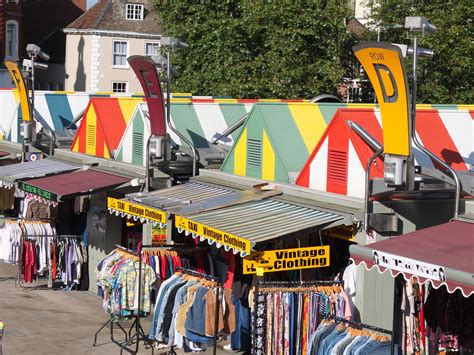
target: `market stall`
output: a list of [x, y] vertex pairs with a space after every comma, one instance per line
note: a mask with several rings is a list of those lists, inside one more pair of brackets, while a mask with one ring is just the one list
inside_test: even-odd
[[[363, 246], [355, 245], [350, 247], [351, 256], [357, 265], [363, 264], [368, 270], [375, 268], [381, 273], [390, 270], [392, 276], [397, 277], [398, 293], [395, 310], [396, 326], [394, 330], [398, 332], [399, 342], [405, 352], [428, 351], [433, 354], [442, 351], [461, 353], [468, 353], [474, 348], [474, 335], [472, 328], [474, 313], [474, 263], [472, 257], [472, 250], [474, 230], [474, 221], [466, 218], [461, 221], [455, 221], [420, 230], [401, 236]], [[414, 302], [419, 305], [416, 307], [408, 306]]]

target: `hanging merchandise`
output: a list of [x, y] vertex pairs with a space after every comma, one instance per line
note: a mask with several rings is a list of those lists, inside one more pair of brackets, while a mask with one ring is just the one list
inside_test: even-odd
[[[52, 237], [56, 235], [56, 230], [49, 222], [43, 221], [19, 220], [13, 219], [11, 220], [5, 220], [5, 224], [0, 230], [0, 259], [8, 263], [16, 264], [20, 262], [21, 245], [23, 236], [29, 236], [31, 237], [43, 235]], [[38, 242], [38, 246], [40, 249], [40, 253], [41, 258], [37, 266], [41, 265], [41, 270], [47, 266], [48, 264], [47, 256], [50, 255], [44, 250], [49, 250], [49, 243], [47, 239]]]
[[460, 291], [450, 293], [443, 287], [437, 289], [431, 288], [424, 304], [423, 309], [423, 315], [427, 326], [421, 334], [426, 334], [427, 340], [426, 348], [429, 354], [435, 354], [441, 352], [450, 352], [458, 354], [472, 354], [474, 351], [474, 296], [464, 297]]
[[267, 281], [269, 282], [258, 282], [256, 287], [252, 326], [253, 330], [252, 346], [255, 354], [285, 354], [306, 355], [310, 349], [309, 340], [323, 319], [334, 316], [344, 319], [351, 319], [351, 314], [349, 302], [339, 282], [329, 281], [292, 282]]
[[[150, 313], [151, 307], [150, 295], [156, 279], [155, 272], [150, 266], [143, 263], [141, 267], [141, 287], [139, 287], [139, 260], [138, 255], [134, 254], [129, 251], [116, 248], [100, 262], [97, 268], [97, 283], [100, 289], [99, 292], [102, 296], [104, 310], [114, 319], [118, 319], [136, 315], [140, 308], [140, 315], [146, 316]], [[140, 296], [140, 306], [138, 301]]]
[[180, 268], [172, 277], [162, 283], [156, 299], [155, 308], [149, 335], [149, 339], [155, 339], [157, 348], [174, 347], [188, 351], [203, 351], [212, 346], [216, 346], [217, 335], [229, 335], [235, 331], [236, 323], [234, 306], [231, 300], [231, 289], [222, 289], [214, 277], [187, 269]]
[[363, 354], [393, 354], [400, 355], [402, 354], [398, 345], [393, 344], [389, 335], [393, 335], [391, 331], [357, 322], [347, 320], [335, 317], [335, 319], [327, 320], [323, 320], [309, 338], [308, 342], [308, 346], [304, 354], [313, 355], [340, 354], [346, 355]]

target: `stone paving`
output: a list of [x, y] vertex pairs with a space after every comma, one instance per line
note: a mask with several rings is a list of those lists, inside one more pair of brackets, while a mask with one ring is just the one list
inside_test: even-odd
[[[100, 298], [90, 292], [78, 291], [66, 291], [46, 289], [23, 289], [15, 286], [17, 267], [0, 262], [0, 321], [4, 321], [5, 327], [3, 338], [3, 355], [32, 354], [38, 355], [43, 354], [53, 355], [58, 354], [119, 354], [120, 350], [118, 346], [110, 341], [109, 329], [105, 328], [99, 335], [96, 348], [92, 346], [94, 334], [107, 319], [102, 307]], [[151, 354], [151, 349], [144, 349], [141, 342], [139, 354]], [[148, 332], [149, 318], [143, 321], [143, 329]], [[218, 350], [217, 354], [229, 354], [229, 352]], [[117, 332], [117, 340], [122, 340], [123, 336]], [[124, 327], [128, 329], [132, 323], [124, 323]], [[211, 348], [204, 354], [212, 354]], [[41, 280], [39, 284], [46, 284], [45, 280]], [[155, 350], [155, 354], [165, 352]]]

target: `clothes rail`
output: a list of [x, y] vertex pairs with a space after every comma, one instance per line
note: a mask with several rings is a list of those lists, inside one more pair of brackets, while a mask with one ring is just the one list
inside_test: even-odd
[[350, 325], [356, 328], [362, 328], [389, 335], [392, 335], [393, 333], [392, 331], [382, 328], [367, 324], [355, 321], [344, 319], [346, 318], [336, 317], [329, 317], [327, 318], [332, 319], [336, 321], [336, 322], [343, 323]]
[[323, 285], [342, 285], [342, 281], [320, 280], [315, 280], [313, 281], [257, 281], [257, 283], [261, 286], [299, 286], [304, 285], [302, 286]]
[[391, 350], [390, 355], [394, 355], [395, 349], [394, 332], [386, 329], [367, 324], [355, 321], [348, 320], [344, 318], [338, 317], [329, 317], [329, 319], [333, 319], [337, 322], [348, 324], [354, 327], [357, 327], [366, 329], [381, 333], [383, 333], [391, 336]]
[[183, 268], [178, 266], [176, 270], [192, 276], [200, 277], [214, 282], [218, 282], [218, 278], [210, 275], [195, 271], [195, 270]]
[[[110, 340], [117, 345], [122, 348], [124, 343], [117, 341], [114, 337], [114, 324], [124, 333], [125, 337], [125, 345], [128, 341], [132, 330], [135, 324], [136, 318], [130, 329], [128, 333], [127, 332], [118, 321], [114, 322], [111, 318], [104, 323], [103, 323], [94, 335], [94, 339], [93, 346], [97, 346], [97, 338], [99, 333], [107, 326], [109, 326], [110, 332]], [[139, 259], [141, 259], [137, 257], [140, 255], [136, 251], [126, 248], [120, 245], [116, 244], [115, 248], [132, 256]]]

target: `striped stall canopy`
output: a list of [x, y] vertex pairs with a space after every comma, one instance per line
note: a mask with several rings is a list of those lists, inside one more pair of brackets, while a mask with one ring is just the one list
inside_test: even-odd
[[[74, 118], [80, 114], [87, 106], [91, 97], [98, 97], [109, 96], [108, 94], [79, 92], [75, 93], [69, 92], [57, 92], [35, 91], [35, 107], [37, 122], [38, 120], [37, 131], [44, 125], [47, 129], [55, 131], [56, 136], [71, 136], [66, 130], [66, 126], [74, 130], [78, 129], [75, 124], [71, 124]], [[1, 89], [0, 92], [0, 106], [1, 110], [0, 123], [0, 139], [3, 139], [15, 142], [21, 142], [22, 138], [20, 134], [21, 112], [19, 109], [19, 97], [16, 90]]]
[[306, 102], [275, 102], [271, 103], [259, 103], [255, 104], [241, 131], [240, 135], [220, 170], [237, 175], [253, 177], [273, 181], [288, 183], [293, 182], [316, 145], [338, 108], [348, 106], [344, 104], [318, 104]]
[[[347, 121], [352, 121], [357, 123], [379, 142], [383, 145], [383, 140], [380, 111], [376, 109], [341, 109], [337, 113], [311, 155], [297, 179], [295, 184], [318, 190], [337, 193], [355, 197], [365, 197], [365, 172], [367, 161], [375, 153], [360, 137], [349, 128]], [[441, 106], [419, 105], [417, 110], [416, 125], [416, 134], [424, 146], [457, 171], [466, 171], [474, 162], [474, 105], [456, 106]], [[431, 159], [415, 147], [413, 149], [416, 165], [433, 168], [434, 164]], [[371, 178], [384, 178], [383, 162], [379, 157], [371, 170]]]
[[81, 121], [81, 124], [76, 134], [71, 150], [77, 152], [99, 157], [108, 158], [113, 157], [115, 151], [118, 147], [127, 126], [132, 117], [138, 103], [143, 102], [143, 98], [121, 97], [119, 98], [91, 98]]
[[[173, 125], [187, 140], [191, 141], [196, 148], [209, 148], [210, 142], [226, 129], [248, 113], [251, 109], [254, 103], [270, 101], [279, 103], [283, 100], [242, 100], [205, 97], [176, 97], [171, 98], [171, 121]], [[118, 136], [120, 142], [116, 151], [115, 160], [136, 164], [143, 165], [145, 161], [145, 145], [150, 132], [148, 109], [146, 104], [140, 100], [132, 112], [122, 112], [123, 117], [130, 115], [126, 128], [116, 126], [111, 134]], [[222, 139], [223, 144], [232, 145], [239, 135], [239, 129], [229, 137]], [[173, 141], [179, 145], [187, 145], [179, 136], [169, 129], [168, 131]], [[83, 146], [79, 147], [74, 145], [72, 150], [88, 154]], [[95, 115], [110, 115], [105, 109]], [[80, 128], [78, 134], [84, 131]], [[96, 142], [102, 142], [97, 137]], [[124, 128], [122, 132], [119, 128]]]

